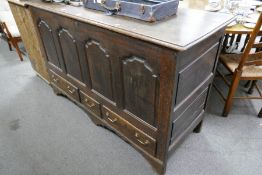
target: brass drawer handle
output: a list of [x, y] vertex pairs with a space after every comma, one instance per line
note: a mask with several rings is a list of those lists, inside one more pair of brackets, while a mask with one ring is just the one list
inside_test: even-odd
[[58, 82], [59, 79], [57, 77], [56, 79], [54, 75], [51, 76], [53, 80], [53, 82], [57, 83], [55, 82]]
[[106, 116], [109, 118], [107, 118], [111, 123], [115, 123], [118, 119], [116, 118], [112, 119], [108, 116], [110, 116], [109, 112], [106, 112]]
[[150, 142], [147, 140], [143, 141], [139, 139], [139, 134], [137, 133], [135, 133], [136, 140], [141, 144], [144, 145], [148, 145]]
[[110, 118], [107, 119], [112, 123], [115, 123], [117, 120], [117, 118], [112, 119]]
[[87, 99], [86, 97], [85, 100], [84, 100], [87, 105], [87, 106], [91, 108], [95, 106], [95, 104]]
[[70, 86], [67, 86], [68, 91], [72, 94], [76, 93], [75, 92], [75, 90], [73, 88], [72, 91]]

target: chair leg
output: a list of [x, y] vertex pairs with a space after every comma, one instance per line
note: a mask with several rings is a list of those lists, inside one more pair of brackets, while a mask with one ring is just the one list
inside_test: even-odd
[[233, 81], [230, 87], [226, 101], [223, 112], [222, 116], [223, 115], [225, 117], [227, 117], [228, 114], [231, 109], [233, 101], [233, 97], [234, 97], [236, 91], [239, 84], [241, 72], [237, 70], [236, 70], [233, 75], [232, 81], [233, 79]]
[[253, 81], [249, 80], [248, 80], [244, 86], [246, 88], [250, 87], [251, 82]]
[[13, 42], [13, 46], [14, 46], [20, 59], [20, 61], [23, 61], [23, 57], [19, 47], [18, 46], [17, 42]]
[[258, 80], [253, 80], [251, 85], [248, 91], [248, 94], [253, 94], [255, 85], [257, 81]]
[[259, 118], [262, 118], [262, 107], [258, 115]]
[[8, 41], [9, 50], [12, 51], [13, 50], [12, 47], [11, 43], [9, 42]]

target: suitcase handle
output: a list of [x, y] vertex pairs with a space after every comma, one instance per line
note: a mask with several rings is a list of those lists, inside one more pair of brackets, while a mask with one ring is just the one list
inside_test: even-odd
[[115, 3], [115, 7], [110, 7], [106, 5], [106, 0], [102, 0], [100, 5], [104, 8], [111, 12], [115, 12], [120, 11], [121, 7], [120, 5], [120, 1], [118, 1]]

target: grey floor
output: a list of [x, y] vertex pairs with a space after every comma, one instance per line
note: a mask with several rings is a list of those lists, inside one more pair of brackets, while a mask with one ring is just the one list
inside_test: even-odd
[[[37, 76], [32, 69], [28, 60], [20, 62], [15, 52], [9, 52], [6, 42], [0, 41], [0, 175], [152, 175], [156, 174], [147, 162], [140, 154], [114, 134], [105, 129], [95, 126], [82, 110], [64, 97], [56, 96], [48, 85]], [[219, 116], [222, 110], [222, 101], [214, 91], [210, 99], [210, 104], [204, 121], [202, 133], [198, 134], [191, 134], [172, 156], [169, 160], [166, 175], [262, 175], [262, 119], [258, 119], [256, 115], [262, 105], [261, 101], [248, 101], [236, 102], [231, 113], [227, 119]]]

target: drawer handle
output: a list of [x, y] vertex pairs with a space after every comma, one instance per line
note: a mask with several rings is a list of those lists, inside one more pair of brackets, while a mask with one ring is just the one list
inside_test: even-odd
[[85, 100], [84, 100], [87, 105], [87, 106], [91, 108], [95, 106], [96, 105], [92, 102], [90, 102], [86, 97]]
[[106, 116], [109, 118], [107, 118], [111, 123], [115, 123], [118, 119], [116, 118], [112, 119], [108, 116], [110, 116], [109, 112], [106, 112]]
[[139, 134], [137, 133], [135, 133], [136, 140], [141, 144], [144, 145], [148, 145], [150, 142], [147, 140], [143, 141], [139, 139]]
[[67, 87], [68, 91], [72, 94], [76, 93], [75, 92], [75, 90], [73, 89], [71, 90], [70, 88], [72, 87], [68, 86]]
[[56, 79], [54, 75], [51, 76], [53, 80], [55, 83], [58, 82], [59, 79], [57, 77]]
[[115, 123], [117, 120], [117, 118], [112, 119], [110, 118], [107, 119], [112, 123]]
[[53, 80], [55, 83], [58, 82], [59, 79], [54, 78]]

